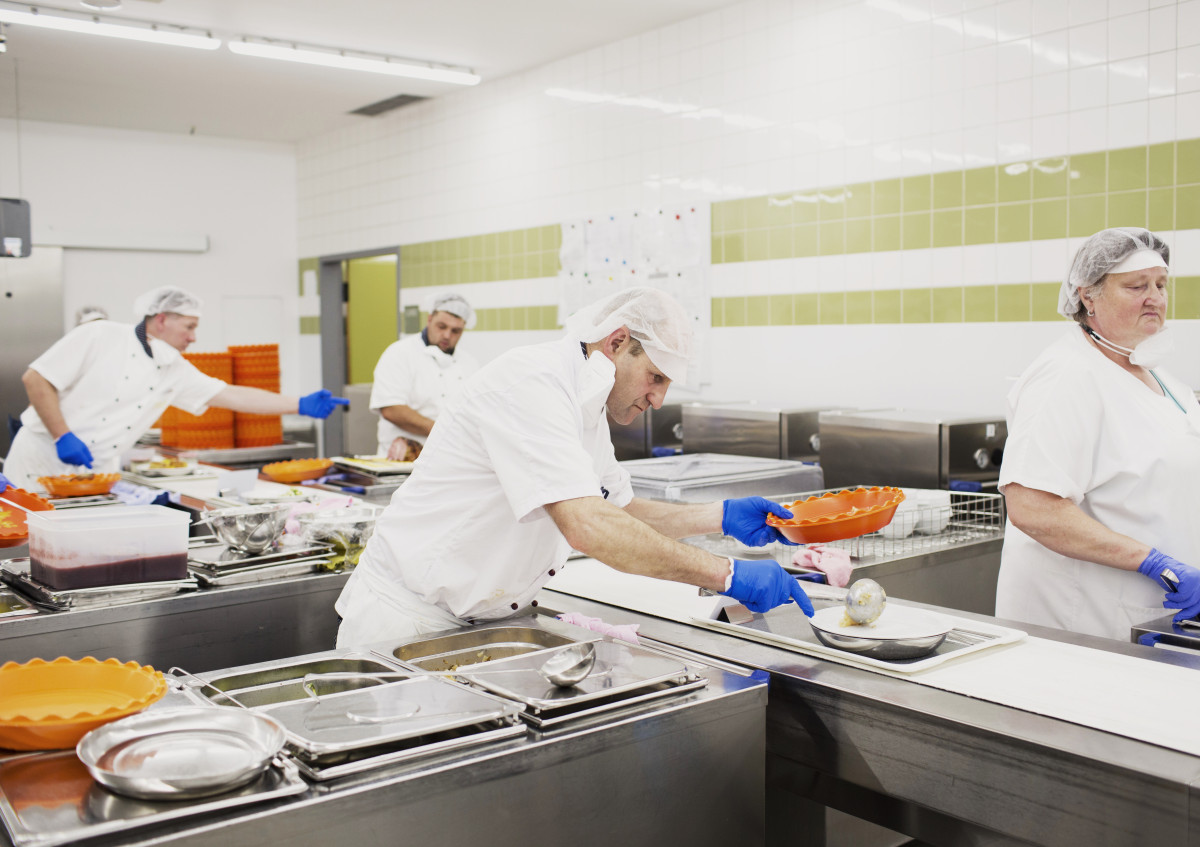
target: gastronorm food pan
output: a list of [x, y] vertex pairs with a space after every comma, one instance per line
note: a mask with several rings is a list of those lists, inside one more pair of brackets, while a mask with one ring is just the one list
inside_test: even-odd
[[75, 751], [96, 781], [116, 792], [141, 799], [181, 799], [210, 796], [234, 790], [254, 780], [267, 769], [286, 743], [283, 728], [269, 716], [241, 709], [215, 709], [208, 706], [152, 710], [104, 725], [82, 737]]

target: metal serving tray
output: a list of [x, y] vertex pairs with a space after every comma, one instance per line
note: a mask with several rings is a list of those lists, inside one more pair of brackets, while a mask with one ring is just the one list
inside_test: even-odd
[[155, 582], [130, 583], [107, 586], [65, 590], [54, 589], [34, 580], [30, 575], [30, 564], [28, 556], [0, 561], [0, 581], [10, 586], [39, 606], [59, 611], [73, 609], [77, 610], [108, 607], [168, 596], [198, 588], [198, 581], [194, 578]]
[[38, 609], [12, 590], [6, 589], [0, 589], [0, 619], [19, 617], [37, 614]]
[[340, 567], [334, 570], [327, 570], [328, 559], [324, 557], [316, 557], [238, 568], [211, 569], [206, 567], [189, 564], [188, 570], [197, 580], [203, 588], [251, 584], [310, 575], [316, 573], [337, 573], [341, 571]]
[[193, 539], [187, 553], [189, 564], [199, 566], [213, 572], [241, 569], [304, 559], [324, 558], [334, 550], [331, 544], [313, 543], [295, 547], [282, 547], [266, 553], [258, 554], [248, 554], [234, 550], [222, 543], [198, 543]]
[[269, 769], [252, 783], [226, 794], [206, 798], [160, 802], [136, 800], [110, 792], [96, 782], [73, 751], [14, 756], [0, 761], [0, 816], [15, 847], [52, 847], [98, 836], [122, 833], [188, 817], [213, 815], [225, 810], [301, 793], [308, 787], [291, 761], [277, 757]]
[[[391, 762], [490, 741], [513, 733], [490, 731], [519, 725], [520, 705], [467, 686], [416, 672], [410, 677], [403, 677], [407, 670], [355, 652], [340, 652], [289, 664], [276, 662], [193, 677], [205, 686], [188, 685], [190, 695], [215, 704], [228, 701], [270, 716], [284, 726], [290, 749], [300, 762], [340, 765], [350, 753], [371, 757], [333, 776], [377, 766], [382, 760]], [[485, 728], [461, 738], [444, 734], [479, 725]], [[373, 674], [402, 675], [399, 680], [371, 678]], [[311, 678], [311, 694], [303, 683]], [[337, 675], [321, 680], [320, 675]]]

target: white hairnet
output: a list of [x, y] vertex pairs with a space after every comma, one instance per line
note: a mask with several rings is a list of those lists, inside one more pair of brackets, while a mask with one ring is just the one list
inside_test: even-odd
[[463, 296], [453, 292], [447, 292], [435, 298], [427, 311], [431, 314], [438, 311], [445, 311], [462, 319], [465, 323], [465, 329], [473, 329], [476, 319], [474, 310]]
[[170, 286], [162, 286], [145, 293], [135, 300], [133, 306], [134, 315], [138, 317], [151, 316], [168, 312], [196, 318], [201, 317], [202, 301], [198, 297], [181, 288]]
[[96, 320], [108, 319], [108, 314], [103, 308], [94, 306], [82, 306], [76, 313], [76, 325], [78, 325]]
[[693, 332], [690, 319], [680, 303], [665, 292], [650, 288], [629, 288], [579, 310], [566, 319], [566, 331], [569, 336], [587, 344], [599, 341], [623, 326], [642, 344], [654, 365], [673, 381], [683, 381], [686, 377]]
[[1138, 228], [1109, 228], [1101, 231], [1088, 238], [1077, 252], [1060, 291], [1058, 312], [1065, 317], [1074, 318], [1080, 308], [1080, 290], [1099, 282], [1127, 257], [1136, 252], [1148, 250], [1156, 252], [1169, 267], [1169, 247], [1160, 237], [1146, 229]]

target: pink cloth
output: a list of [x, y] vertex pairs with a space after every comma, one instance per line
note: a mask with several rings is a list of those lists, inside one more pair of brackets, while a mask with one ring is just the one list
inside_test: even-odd
[[635, 644], [639, 643], [636, 632], [638, 628], [638, 624], [616, 625], [611, 625], [598, 618], [591, 617], [577, 613], [565, 613], [558, 615], [558, 619], [566, 623], [577, 626]]
[[850, 552], [840, 548], [821, 545], [812, 545], [798, 550], [793, 557], [794, 566], [818, 570], [826, 574], [827, 582], [836, 587], [843, 587], [848, 585], [852, 570]]

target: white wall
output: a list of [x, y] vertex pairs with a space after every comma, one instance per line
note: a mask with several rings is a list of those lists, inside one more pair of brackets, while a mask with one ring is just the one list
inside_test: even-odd
[[[574, 217], [906, 176], [1200, 137], [1200, 0], [752, 0], [377, 118], [354, 129], [309, 139], [298, 147], [299, 253], [311, 256], [556, 223]], [[990, 414], [1001, 409], [1008, 376], [1017, 374], [1059, 329], [1055, 324], [1000, 323], [733, 328], [712, 330], [713, 380], [700, 396], [797, 404], [895, 404]], [[790, 292], [1041, 282], [1061, 278], [1078, 240], [1059, 240], [714, 266], [713, 297]], [[1182, 349], [1171, 369], [1200, 387], [1200, 329], [1195, 321], [1180, 321]], [[1200, 274], [1200, 231], [1170, 232], [1178, 274]], [[490, 352], [527, 339], [528, 333], [493, 333], [465, 341]], [[491, 291], [510, 282], [456, 286], [476, 301], [496, 306]], [[429, 289], [402, 292], [402, 303], [418, 301]]]
[[[280, 343], [283, 391], [291, 393], [320, 386], [319, 373], [300, 372], [298, 327], [295, 154], [291, 146], [43, 123], [0, 121], [0, 196], [23, 196], [31, 202], [34, 245], [64, 245], [64, 329], [72, 325], [76, 309], [84, 304], [104, 307], [112, 319], [133, 322], [131, 303], [138, 294], [161, 284], [177, 284], [200, 295], [206, 304], [193, 352], [217, 350], [239, 343]], [[207, 238], [208, 248], [202, 252], [170, 252], [142, 249], [147, 245], [181, 236]], [[98, 241], [129, 249], [79, 249], [73, 245]]]

